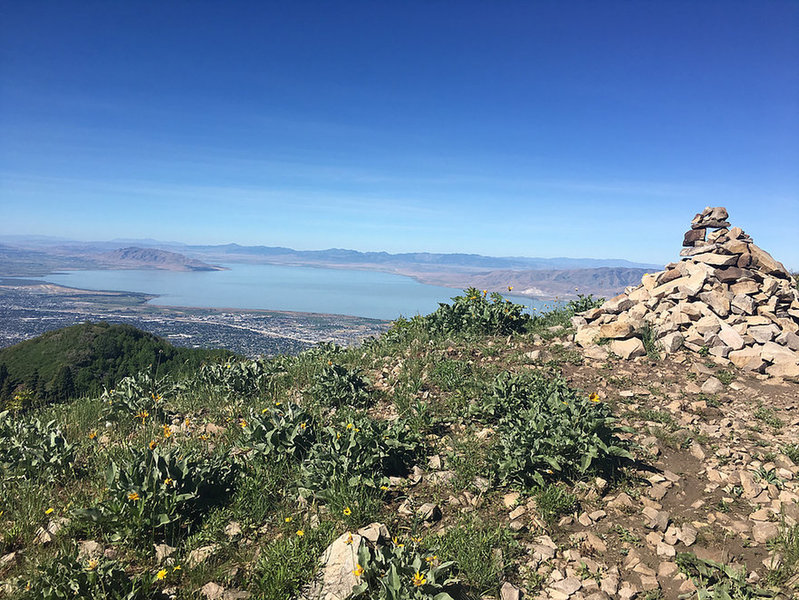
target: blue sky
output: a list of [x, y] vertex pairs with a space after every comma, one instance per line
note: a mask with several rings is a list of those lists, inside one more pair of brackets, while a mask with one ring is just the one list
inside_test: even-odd
[[707, 205], [727, 205], [733, 221], [790, 268], [799, 268], [799, 33], [799, 2], [371, 2], [1, 2], [0, 9], [0, 234], [47, 234], [87, 240], [142, 237], [185, 242], [283, 245], [301, 249], [341, 247], [363, 250], [470, 252], [493, 255], [613, 257], [661, 264], [674, 259], [692, 215]]

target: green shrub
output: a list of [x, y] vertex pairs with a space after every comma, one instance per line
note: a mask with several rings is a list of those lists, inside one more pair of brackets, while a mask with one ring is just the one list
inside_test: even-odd
[[53, 481], [63, 477], [74, 471], [76, 445], [68, 442], [59, 427], [52, 421], [45, 423], [35, 418], [13, 419], [6, 410], [0, 413], [0, 471], [4, 480], [17, 477], [49, 481]]
[[275, 374], [283, 371], [280, 361], [272, 361], [261, 359], [249, 360], [229, 361], [222, 363], [204, 364], [197, 373], [197, 381], [207, 386], [218, 389], [230, 394], [234, 393], [250, 397], [257, 396], [267, 391], [271, 380]]
[[447, 359], [436, 363], [431, 374], [432, 381], [444, 391], [453, 391], [460, 388], [465, 384], [472, 372], [472, 368], [470, 364], [464, 361]]
[[366, 544], [362, 544], [358, 552], [357, 564], [354, 573], [359, 577], [360, 583], [353, 588], [351, 599], [400, 600], [453, 600], [447, 590], [457, 584], [457, 580], [450, 576], [455, 569], [455, 562], [439, 563], [438, 558], [430, 553], [422, 553], [415, 546], [409, 547], [399, 543], [392, 543], [372, 549]]
[[767, 590], [754, 586], [747, 581], [747, 572], [745, 567], [738, 569], [732, 566], [709, 560], [704, 560], [690, 553], [677, 553], [676, 562], [681, 572], [690, 577], [697, 589], [698, 598], [709, 600], [742, 600], [763, 597], [774, 597]]
[[499, 378], [492, 397], [487, 404], [492, 411], [492, 418], [497, 419], [498, 441], [498, 469], [501, 480], [526, 486], [544, 486], [546, 481], [574, 478], [591, 473], [612, 474], [622, 458], [631, 458], [618, 434], [621, 430], [615, 424], [610, 408], [593, 395], [588, 399], [572, 388], [559, 376], [548, 377], [537, 372], [525, 375], [504, 375]]
[[189, 533], [209, 508], [226, 500], [233, 488], [236, 472], [231, 462], [224, 457], [202, 455], [196, 452], [185, 452], [176, 446], [165, 451], [129, 449], [120, 459], [113, 459], [105, 471], [107, 491], [105, 499], [92, 508], [79, 510], [77, 514], [80, 519], [100, 524], [105, 530], [112, 532], [111, 540], [144, 540], [164, 539], [172, 543]]
[[241, 432], [238, 442], [239, 446], [250, 451], [247, 455], [254, 453], [261, 456], [280, 459], [285, 458], [300, 460], [308, 451], [314, 442], [314, 420], [312, 415], [301, 406], [288, 402], [274, 405], [260, 411], [251, 409], [248, 416], [239, 422]]
[[300, 491], [304, 496], [314, 495], [322, 499], [327, 499], [327, 492], [335, 487], [333, 482], [341, 482], [352, 487], [365, 486], [374, 488], [388, 483], [388, 476], [405, 474], [417, 451], [418, 444], [402, 421], [391, 422], [373, 419], [363, 415], [347, 417], [343, 414], [333, 424], [322, 429], [317, 442], [311, 449], [301, 466], [301, 478]]
[[142, 372], [134, 376], [123, 378], [116, 387], [105, 392], [102, 396], [103, 405], [102, 418], [108, 421], [118, 422], [123, 421], [131, 416], [146, 421], [165, 422], [166, 414], [163, 403], [163, 395], [173, 391], [164, 379], [158, 380], [147, 372]]
[[147, 574], [129, 577], [123, 567], [116, 561], [103, 559], [80, 562], [74, 555], [63, 555], [38, 567], [34, 577], [28, 582], [21, 582], [18, 591], [20, 600], [147, 600], [160, 596], [153, 585], [155, 577]]
[[524, 313], [525, 306], [512, 303], [497, 293], [492, 293], [489, 300], [486, 293], [473, 288], [464, 289], [464, 296], [452, 297], [452, 304], [441, 303], [436, 311], [424, 318], [426, 324], [430, 331], [443, 335], [456, 334], [479, 335], [506, 335], [523, 332], [530, 320], [530, 316]]
[[370, 402], [370, 395], [367, 387], [367, 383], [361, 376], [359, 371], [350, 369], [330, 361], [317, 378], [310, 390], [311, 397], [318, 403], [324, 406], [347, 407], [358, 408], [367, 406]]

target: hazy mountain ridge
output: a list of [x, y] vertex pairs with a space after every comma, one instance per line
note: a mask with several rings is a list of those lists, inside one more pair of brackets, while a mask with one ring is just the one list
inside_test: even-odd
[[638, 283], [642, 274], [660, 266], [620, 259], [513, 257], [495, 257], [476, 254], [415, 252], [406, 253], [368, 252], [337, 248], [321, 250], [298, 250], [277, 246], [245, 246], [234, 243], [219, 245], [190, 245], [152, 240], [117, 240], [97, 242], [56, 242], [38, 237], [5, 236], [8, 246], [0, 246], [0, 258], [4, 258], [0, 275], [42, 275], [57, 269], [149, 268], [182, 271], [202, 271], [223, 269], [210, 263], [243, 263], [367, 270], [375, 270], [412, 277], [423, 283], [463, 289], [470, 286], [499, 291], [507, 291], [507, 286], [513, 286], [515, 293], [542, 298], [575, 297], [576, 292], [610, 297], [621, 292], [625, 286]]

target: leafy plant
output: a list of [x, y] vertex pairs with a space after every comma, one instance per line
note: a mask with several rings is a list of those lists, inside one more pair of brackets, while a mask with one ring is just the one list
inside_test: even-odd
[[402, 421], [389, 422], [370, 418], [362, 415], [350, 416], [343, 415], [332, 424], [322, 429], [317, 442], [311, 449], [301, 466], [301, 477], [300, 492], [306, 496], [313, 495], [324, 499], [336, 480], [352, 487], [363, 485], [374, 488], [388, 483], [388, 476], [404, 474], [416, 453], [418, 442], [410, 435]]
[[652, 360], [659, 360], [660, 358], [661, 345], [657, 340], [657, 332], [651, 325], [647, 323], [640, 329], [639, 334], [647, 355]]
[[239, 421], [241, 432], [238, 443], [242, 447], [263, 457], [301, 459], [308, 451], [314, 442], [314, 419], [310, 413], [298, 405], [287, 402], [268, 407], [260, 411], [251, 409], [248, 416]]
[[445, 391], [452, 391], [457, 389], [462, 386], [472, 373], [472, 368], [470, 364], [463, 361], [447, 359], [436, 363], [432, 371], [431, 376], [433, 382]]
[[782, 452], [791, 459], [792, 463], [799, 464], [799, 444], [787, 444], [782, 447]]
[[572, 512], [576, 509], [578, 504], [576, 496], [561, 486], [557, 485], [547, 485], [539, 490], [535, 496], [537, 507], [542, 516], [549, 524], [553, 524], [558, 517]]
[[197, 376], [197, 381], [202, 384], [231, 393], [252, 397], [264, 393], [268, 388], [271, 380], [275, 374], [282, 371], [282, 364], [278, 361], [270, 361], [263, 359], [255, 359], [253, 360], [241, 360], [235, 361], [231, 360], [221, 363], [204, 364], [199, 370]]
[[166, 414], [163, 404], [163, 394], [167, 393], [167, 383], [164, 379], [158, 380], [148, 372], [141, 372], [136, 375], [123, 378], [114, 389], [108, 390], [102, 395], [103, 405], [102, 417], [106, 420], [118, 422], [133, 416], [142, 420], [142, 422], [148, 421], [165, 422]]
[[153, 576], [144, 575], [128, 576], [124, 568], [116, 561], [103, 558], [81, 562], [75, 555], [62, 555], [40, 566], [29, 582], [20, 582], [18, 591], [20, 600], [148, 600], [160, 595], [153, 584]]
[[54, 421], [44, 423], [37, 418], [13, 419], [7, 411], [0, 412], [0, 472], [4, 479], [16, 477], [31, 478], [49, 481], [57, 480], [74, 470], [76, 445], [68, 442], [61, 430]]
[[77, 515], [84, 520], [97, 523], [112, 533], [111, 540], [145, 540], [164, 539], [172, 543], [191, 530], [210, 507], [225, 500], [232, 490], [236, 472], [231, 462], [220, 456], [207, 456], [194, 452], [185, 453], [174, 447], [165, 451], [128, 449], [123, 458], [112, 460], [105, 472], [107, 490], [105, 499], [96, 506], [78, 511]]
[[425, 323], [431, 331], [439, 334], [506, 335], [524, 331], [531, 317], [524, 313], [525, 306], [510, 302], [497, 293], [492, 293], [489, 300], [487, 292], [481, 292], [475, 288], [464, 289], [464, 295], [453, 297], [452, 304], [440, 303], [438, 309], [424, 318]]
[[754, 417], [776, 430], [781, 429], [784, 425], [783, 421], [778, 417], [774, 409], [761, 406], [754, 412]]
[[310, 390], [311, 397], [317, 402], [326, 406], [366, 407], [370, 402], [370, 396], [366, 382], [359, 372], [329, 361]]
[[420, 552], [416, 546], [409, 547], [399, 542], [371, 548], [366, 544], [362, 544], [358, 552], [357, 563], [354, 573], [359, 577], [360, 583], [353, 588], [351, 599], [356, 600], [360, 599], [391, 600], [454, 600], [448, 592], [459, 581], [451, 576], [456, 567], [454, 562], [439, 563], [437, 556]]
[[692, 579], [697, 588], [697, 595], [700, 600], [740, 600], [774, 596], [767, 590], [755, 587], [746, 581], [747, 572], [745, 568], [737, 569], [733, 566], [699, 558], [692, 553], [678, 553], [675, 559], [680, 570]]
[[494, 417], [498, 419], [498, 468], [501, 479], [527, 487], [545, 485], [546, 481], [571, 478], [597, 472], [612, 475], [622, 458], [632, 458], [618, 434], [621, 430], [615, 424], [610, 408], [594, 395], [587, 399], [558, 376], [548, 378], [538, 373], [522, 376], [506, 376], [499, 387], [495, 388]]

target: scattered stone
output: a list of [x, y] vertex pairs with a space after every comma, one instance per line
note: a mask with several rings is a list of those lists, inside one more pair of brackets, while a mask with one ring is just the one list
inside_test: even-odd
[[437, 521], [442, 518], [442, 512], [439, 506], [433, 503], [425, 503], [418, 508], [416, 512], [417, 516], [423, 520], [428, 522]]
[[508, 582], [504, 582], [500, 590], [500, 596], [501, 600], [520, 600], [520, 590], [510, 583]]
[[219, 544], [211, 544], [196, 549], [189, 553], [186, 563], [191, 569], [207, 561], [210, 557], [214, 555], [219, 548]]
[[756, 522], [752, 528], [752, 538], [756, 543], [764, 544], [770, 540], [776, 538], [779, 534], [779, 528], [776, 523], [768, 522]]

